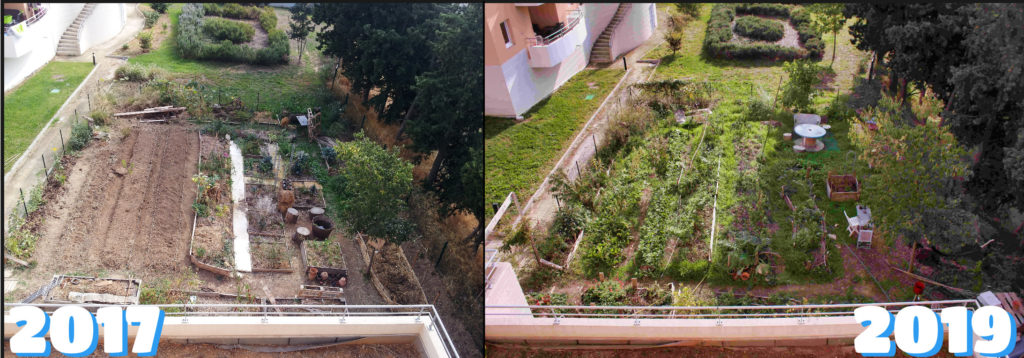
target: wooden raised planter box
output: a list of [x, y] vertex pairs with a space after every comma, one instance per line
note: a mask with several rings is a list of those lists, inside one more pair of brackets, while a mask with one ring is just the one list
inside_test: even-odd
[[859, 200], [860, 188], [859, 183], [855, 174], [836, 175], [829, 173], [827, 177], [826, 186], [828, 197], [833, 201], [854, 201]]
[[135, 279], [124, 279], [55, 275], [53, 280], [57, 283], [45, 293], [43, 303], [71, 304], [88, 303], [113, 304], [139, 304], [141, 280]]
[[[294, 251], [288, 240], [281, 238], [250, 236], [250, 253], [253, 265], [252, 272], [290, 273], [294, 271], [291, 260], [294, 255]], [[273, 254], [274, 247], [281, 251], [277, 252], [281, 257], [277, 257], [277, 262], [285, 264], [277, 267], [272, 267], [273, 265], [269, 265], [265, 266], [261, 265], [262, 261], [274, 259]], [[266, 255], [259, 261], [257, 258], [257, 253], [262, 253]]]
[[[339, 243], [330, 241], [320, 242], [314, 242], [315, 245], [323, 244], [335, 246], [339, 253], [339, 262], [333, 263], [329, 263], [311, 262], [309, 255], [309, 241], [303, 241], [300, 245], [302, 261], [304, 268], [304, 272], [307, 280], [319, 283], [326, 283], [335, 286], [337, 281], [343, 277], [347, 277], [347, 266], [341, 253], [341, 247]], [[319, 279], [319, 275], [323, 272], [327, 272], [329, 277], [326, 281]], [[316, 273], [313, 279], [309, 279], [310, 271], [315, 269]]]

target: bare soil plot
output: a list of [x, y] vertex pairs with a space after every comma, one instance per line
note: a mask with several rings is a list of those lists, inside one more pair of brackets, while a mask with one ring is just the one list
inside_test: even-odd
[[250, 252], [252, 259], [253, 269], [280, 270], [294, 270], [293, 258], [297, 255], [291, 242], [283, 238], [255, 236], [250, 236]]
[[40, 239], [33, 260], [37, 261], [38, 278], [45, 280], [44, 274], [97, 270], [132, 274], [148, 282], [149, 277], [178, 273], [188, 266], [186, 256], [193, 212], [191, 206], [197, 192], [191, 178], [195, 173], [199, 146], [197, 134], [182, 125], [169, 124], [156, 126], [134, 126], [125, 138], [93, 142], [69, 170], [67, 181], [52, 201], [45, 203], [44, 215], [38, 215], [28, 227], [39, 233]]
[[271, 236], [283, 236], [286, 234], [285, 225], [282, 214], [277, 211], [277, 192], [275, 187], [270, 185], [246, 184], [245, 205], [246, 203], [246, 215], [249, 222], [249, 234], [259, 234]]

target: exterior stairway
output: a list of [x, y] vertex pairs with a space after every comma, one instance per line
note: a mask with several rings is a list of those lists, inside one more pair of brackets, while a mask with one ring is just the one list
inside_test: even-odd
[[594, 45], [591, 51], [590, 63], [595, 64], [607, 63], [612, 62], [610, 44], [610, 39], [617, 26], [625, 16], [632, 4], [630, 3], [621, 3], [618, 8], [614, 16], [605, 29], [600, 35]]
[[80, 47], [79, 35], [84, 22], [93, 11], [97, 4], [95, 3], [87, 3], [70, 26], [66, 30], [61, 37], [56, 50], [56, 54], [60, 56], [78, 56], [82, 54], [82, 50]]

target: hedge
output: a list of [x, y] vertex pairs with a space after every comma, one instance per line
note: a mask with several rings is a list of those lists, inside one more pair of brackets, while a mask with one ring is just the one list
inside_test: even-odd
[[736, 14], [747, 15], [752, 15], [771, 16], [787, 18], [790, 17], [790, 10], [788, 6], [780, 4], [760, 3], [745, 3], [743, 4], [737, 4], [735, 10]]
[[[791, 11], [786, 5], [772, 4], [716, 4], [712, 9], [707, 28], [703, 46], [703, 50], [713, 57], [733, 59], [754, 59], [761, 58], [775, 60], [789, 60], [809, 57], [816, 59], [820, 59], [824, 51], [824, 46], [820, 33], [816, 32], [810, 24], [810, 15], [802, 8], [797, 8]], [[790, 22], [798, 32], [800, 41], [805, 48], [796, 48], [767, 43], [753, 43], [745, 44], [728, 42], [732, 39], [733, 32], [731, 24], [737, 13], [776, 16], [790, 16]], [[738, 29], [741, 21], [737, 21]]]
[[204, 39], [200, 32], [206, 22], [214, 19], [204, 19], [207, 9], [212, 8], [224, 14], [224, 10], [208, 4], [193, 4], [184, 5], [178, 22], [176, 39], [179, 56], [186, 58], [203, 59], [266, 65], [286, 63], [289, 53], [288, 37], [284, 32], [275, 28], [268, 31], [269, 44], [266, 48], [254, 49], [248, 46], [235, 44], [226, 39], [219, 42], [212, 42]]
[[203, 3], [202, 5], [206, 15], [213, 16], [220, 16], [228, 18], [258, 20], [262, 28], [269, 33], [277, 26], [277, 18], [273, 8], [266, 6], [261, 8], [253, 6], [245, 6], [235, 3], [230, 3], [222, 5], [217, 3]]
[[779, 22], [754, 16], [744, 16], [736, 19], [735, 27], [734, 29], [737, 34], [754, 39], [770, 42], [774, 42], [783, 38], [785, 32], [785, 28], [783, 24]]
[[816, 31], [811, 23], [810, 13], [803, 8], [798, 8], [793, 11], [791, 15], [790, 22], [797, 31], [801, 43], [808, 52], [809, 57], [817, 59], [821, 59], [825, 49], [825, 45], [821, 38], [822, 34]]
[[248, 42], [251, 41], [255, 33], [254, 27], [246, 23], [220, 18], [205, 18], [203, 25], [203, 31], [208, 35], [217, 40], [229, 40], [235, 44]]

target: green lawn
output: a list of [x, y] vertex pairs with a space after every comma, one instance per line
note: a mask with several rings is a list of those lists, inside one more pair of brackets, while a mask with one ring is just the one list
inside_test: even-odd
[[[55, 114], [59, 108], [86, 77], [93, 68], [93, 64], [86, 62], [65, 62], [51, 61], [10, 93], [4, 96], [3, 125], [4, 173], [8, 172], [13, 164]], [[54, 89], [60, 90], [56, 93], [50, 93]]]
[[[195, 79], [222, 92], [224, 97], [233, 96], [241, 98], [247, 105], [259, 100], [260, 110], [268, 110], [275, 114], [284, 109], [294, 112], [300, 110], [304, 112], [305, 108], [319, 105], [326, 92], [312, 64], [304, 59], [304, 65], [257, 66], [211, 61], [184, 59], [177, 56], [173, 31], [160, 45], [151, 52], [128, 59], [132, 63], [153, 65], [167, 70], [172, 77], [182, 79]], [[173, 4], [168, 10], [172, 26], [176, 28], [183, 4]], [[313, 52], [317, 55], [314, 47], [307, 46], [307, 52]], [[278, 28], [288, 26], [285, 22], [279, 21]], [[291, 56], [296, 57], [294, 51]]]
[[[517, 124], [511, 119], [485, 117], [486, 179], [486, 203], [501, 202], [510, 191], [515, 191], [520, 198], [529, 197], [556, 163], [562, 152], [623, 75], [624, 71], [620, 69], [605, 69], [601, 70], [584, 70], [577, 74], [549, 97], [540, 102], [524, 115], [525, 121]], [[493, 214], [491, 207], [487, 205], [488, 216]], [[594, 89], [590, 88], [589, 83], [594, 83]], [[593, 95], [592, 99], [585, 99], [589, 95]]]

